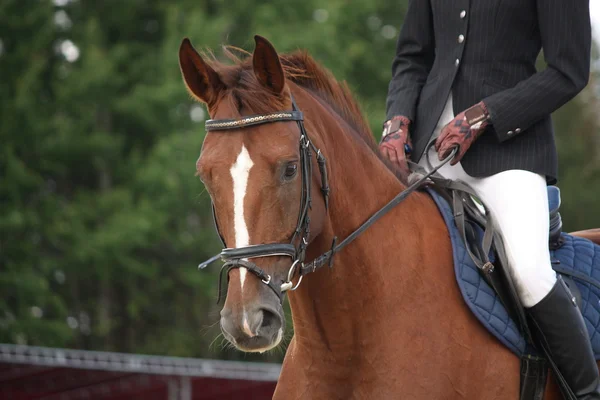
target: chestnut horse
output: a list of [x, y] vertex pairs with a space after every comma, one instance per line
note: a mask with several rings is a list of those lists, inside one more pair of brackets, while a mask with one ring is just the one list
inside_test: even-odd
[[[306, 275], [296, 291], [289, 293], [294, 332], [285, 357], [274, 399], [517, 399], [519, 391], [519, 359], [487, 332], [464, 304], [455, 281], [450, 235], [436, 206], [427, 193], [413, 193], [336, 256], [334, 266]], [[292, 96], [304, 116], [304, 124], [312, 142], [328, 159], [327, 169], [331, 191], [328, 208], [320, 191], [313, 190], [308, 247], [305, 259], [309, 261], [330, 249], [334, 235], [343, 239], [406, 187], [378, 156], [377, 145], [350, 91], [303, 51], [280, 56], [267, 40], [257, 36], [254, 54], [243, 59], [233, 57], [233, 66], [198, 54], [187, 38], [182, 42], [179, 53], [180, 66], [187, 89], [196, 100], [206, 104], [212, 119], [238, 119], [243, 116], [292, 110]], [[297, 224], [302, 195], [298, 123], [282, 121], [223, 131], [208, 132], [196, 168], [214, 203], [219, 232], [229, 247], [238, 248], [254, 244], [289, 243]], [[221, 314], [222, 334], [242, 352], [264, 352], [279, 345], [284, 335], [284, 312], [277, 294], [246, 267], [229, 270], [228, 292]], [[291, 265], [289, 257], [277, 256], [252, 259], [274, 282], [284, 282]], [[311, 186], [320, 189], [322, 182], [314, 156]], [[550, 383], [546, 399], [559, 399], [556, 387]]]

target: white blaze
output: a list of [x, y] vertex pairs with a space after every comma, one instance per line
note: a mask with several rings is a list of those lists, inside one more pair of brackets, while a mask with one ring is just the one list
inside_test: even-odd
[[[234, 247], [241, 247], [249, 245], [249, 234], [244, 215], [244, 202], [250, 169], [254, 165], [247, 150], [242, 143], [242, 148], [236, 160], [230, 170], [233, 181], [234, 207], [234, 224], [235, 240]], [[245, 267], [239, 267], [242, 290], [247, 272]]]
[[248, 317], [246, 311], [244, 311], [243, 314], [243, 325], [242, 323], [243, 331], [250, 337], [254, 337], [256, 336], [251, 330], [248, 321]]

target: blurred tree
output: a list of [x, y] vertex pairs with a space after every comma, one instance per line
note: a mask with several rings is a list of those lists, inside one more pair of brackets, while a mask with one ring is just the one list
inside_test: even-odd
[[48, 232], [64, 205], [56, 194], [57, 181], [45, 177], [64, 172], [63, 162], [46, 156], [53, 146], [49, 142], [58, 140], [51, 123], [59, 105], [55, 104], [54, 81], [61, 68], [54, 50], [60, 35], [52, 20], [53, 10], [51, 3], [41, 3], [31, 8], [19, 1], [5, 1], [0, 4], [0, 68], [2, 75], [0, 82], [0, 142], [0, 169], [2, 178], [0, 186], [0, 293], [0, 341], [21, 343], [34, 342], [52, 345], [65, 345], [72, 334], [65, 321], [69, 311], [63, 298], [54, 289], [64, 277], [63, 271], [55, 269], [49, 264], [60, 259], [58, 252], [47, 236]]
[[[379, 137], [396, 38], [408, 2], [330, 0], [325, 3], [314, 0], [299, 1], [213, 0], [168, 2], [157, 0], [106, 1], [81, 0], [0, 1], [0, 176], [0, 341], [18, 343], [191, 356], [278, 360], [282, 354], [251, 356], [221, 349], [217, 326], [219, 306], [214, 303], [216, 291], [215, 271], [198, 273], [194, 266], [219, 249], [210, 214], [209, 199], [193, 172], [203, 136], [204, 108], [190, 100], [184, 89], [177, 64], [177, 51], [182, 37], [189, 36], [196, 46], [217, 49], [220, 44], [232, 44], [252, 51], [254, 33], [266, 36], [282, 52], [305, 47], [340, 79], [347, 79], [363, 106], [375, 135]], [[561, 158], [561, 185], [564, 199], [563, 214], [568, 230], [600, 225], [600, 212], [596, 206], [599, 195], [597, 94], [590, 90], [555, 115]]]
[[[559, 150], [559, 180], [558, 185], [561, 189], [562, 200], [561, 213], [564, 223], [564, 231], [570, 231], [600, 227], [600, 209], [598, 199], [600, 199], [600, 119], [597, 114], [600, 107], [600, 89], [599, 82], [600, 71], [593, 69], [590, 78], [589, 84], [579, 96], [556, 112], [553, 116], [557, 137], [557, 146]], [[598, 65], [599, 56], [597, 46], [594, 46], [592, 53], [593, 65]]]
[[189, 102], [180, 82], [176, 56], [177, 43], [167, 44], [165, 36], [168, 11], [161, 2], [40, 1], [33, 8], [28, 2], [6, 1], [0, 10], [0, 32], [4, 53], [0, 59], [2, 108], [2, 160], [3, 182], [1, 191], [3, 211], [0, 223], [2, 229], [0, 335], [1, 341], [114, 350], [195, 355], [205, 354], [213, 335], [201, 335], [213, 297], [213, 280], [196, 272], [194, 265], [216, 247], [206, 196], [197, 196], [201, 188], [193, 169], [202, 139], [192, 128], [202, 117], [203, 109]]

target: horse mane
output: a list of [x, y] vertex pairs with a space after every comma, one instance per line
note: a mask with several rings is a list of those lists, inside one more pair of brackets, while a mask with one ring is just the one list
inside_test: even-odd
[[[330, 72], [314, 60], [306, 51], [299, 50], [292, 53], [280, 55], [280, 60], [287, 80], [307, 90], [325, 102], [346, 122], [354, 129], [368, 146], [378, 155], [377, 145], [366, 121], [358, 104], [354, 99], [346, 82], [338, 82]], [[223, 51], [226, 56], [233, 64], [221, 62], [211, 52], [204, 52], [203, 57], [211, 67], [217, 71], [222, 81], [228, 89], [222, 101], [228, 101], [233, 102], [232, 109], [244, 109], [254, 114], [261, 114], [283, 109], [284, 98], [274, 94], [260, 84], [253, 71], [251, 54], [241, 49], [230, 46], [224, 46]]]

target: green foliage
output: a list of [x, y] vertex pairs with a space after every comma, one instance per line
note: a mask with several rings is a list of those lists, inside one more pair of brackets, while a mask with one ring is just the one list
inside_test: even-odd
[[[198, 274], [194, 266], [217, 247], [208, 210], [209, 198], [198, 194], [202, 187], [194, 175], [194, 162], [201, 146], [200, 128], [188, 118], [191, 104], [180, 80], [176, 57], [177, 39], [165, 40], [168, 13], [157, 3], [147, 8], [140, 2], [72, 2], [64, 9], [42, 1], [35, 8], [17, 0], [3, 3], [0, 37], [3, 41], [2, 69], [12, 75], [4, 75], [2, 90], [2, 170], [2, 231], [0, 333], [1, 341], [128, 351], [203, 355], [213, 337], [200, 334], [207, 322], [206, 312], [213, 299], [212, 277]], [[73, 24], [67, 30], [54, 23], [59, 15], [67, 15]], [[78, 59], [69, 58], [74, 45], [80, 51]]]
[[[375, 133], [379, 137], [397, 32], [408, 2], [366, 1], [292, 1], [206, 0], [202, 1], [114, 0], [41, 1], [5, 0], [0, 3], [0, 208], [0, 342], [192, 356], [257, 359], [224, 349], [218, 336], [215, 272], [197, 272], [195, 266], [220, 248], [213, 230], [208, 196], [193, 172], [203, 138], [202, 109], [191, 101], [181, 82], [176, 53], [182, 38], [188, 35], [196, 46], [217, 49], [223, 43], [252, 50], [254, 33], [268, 37], [281, 52], [305, 47], [340, 79], [346, 79], [359, 98]], [[556, 115], [565, 202], [563, 214], [570, 230], [586, 226], [600, 226], [597, 116], [582, 112], [582, 103], [598, 101], [588, 93]], [[279, 360], [281, 354], [272, 354], [259, 359]]]

